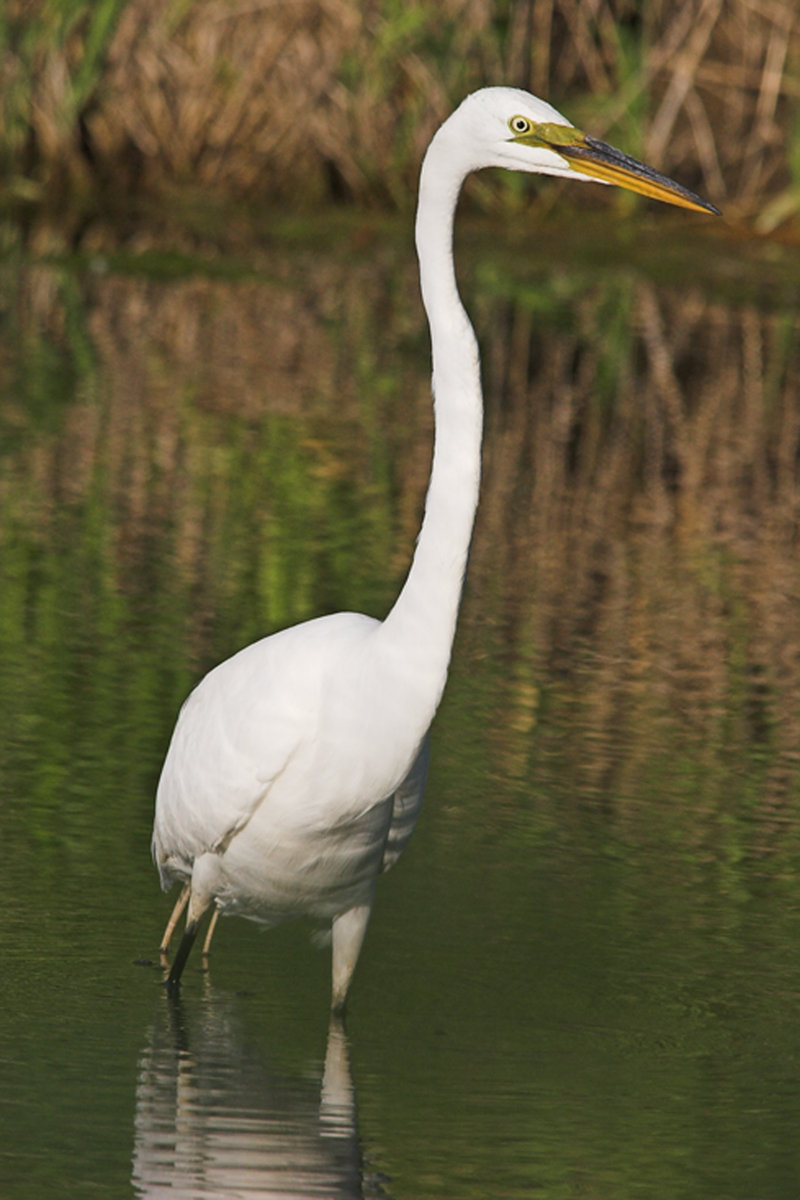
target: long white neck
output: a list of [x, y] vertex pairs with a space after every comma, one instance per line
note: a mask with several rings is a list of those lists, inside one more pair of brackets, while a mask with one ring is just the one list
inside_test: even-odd
[[416, 675], [432, 718], [443, 690], [449, 662], [479, 492], [482, 425], [482, 399], [477, 341], [458, 293], [453, 260], [453, 224], [460, 188], [467, 171], [453, 154], [451, 136], [446, 123], [435, 136], [426, 155], [421, 172], [416, 230], [422, 296], [429, 323], [432, 349], [435, 428], [434, 454], [423, 521], [411, 567], [398, 599], [383, 624], [379, 637], [401, 655]]

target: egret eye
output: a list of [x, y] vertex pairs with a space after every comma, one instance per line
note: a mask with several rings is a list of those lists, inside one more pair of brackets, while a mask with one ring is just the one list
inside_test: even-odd
[[533, 126], [532, 122], [527, 118], [521, 115], [516, 115], [511, 118], [508, 123], [510, 129], [515, 136], [519, 136], [527, 134], [532, 130]]

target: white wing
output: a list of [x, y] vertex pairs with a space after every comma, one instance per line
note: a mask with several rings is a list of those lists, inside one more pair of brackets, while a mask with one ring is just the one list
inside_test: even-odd
[[194, 858], [208, 851], [224, 850], [234, 835], [243, 829], [268, 796], [271, 787], [294, 757], [312, 746], [317, 734], [326, 675], [336, 668], [336, 662], [375, 628], [377, 622], [361, 614], [340, 613], [298, 625], [252, 644], [212, 670], [189, 696], [179, 715], [158, 786], [152, 848], [164, 888], [178, 878], [189, 879]]
[[385, 845], [381, 869], [386, 872], [395, 864], [408, 843], [414, 830], [422, 804], [427, 778], [430, 754], [429, 743], [429, 735], [426, 736], [408, 774], [393, 794], [393, 806], [390, 826]]

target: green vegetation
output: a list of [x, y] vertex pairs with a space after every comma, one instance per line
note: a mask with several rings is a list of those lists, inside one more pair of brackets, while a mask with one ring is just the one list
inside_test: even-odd
[[488, 6], [480, 0], [359, 3], [355, 0], [309, 0], [302, 4], [249, 5], [204, 0], [9, 0], [0, 18], [0, 155], [7, 199], [42, 204], [51, 212], [115, 204], [130, 197], [173, 196], [197, 189], [224, 197], [306, 205], [343, 198], [408, 207], [422, 150], [434, 126], [466, 92], [487, 83], [518, 84], [548, 97], [596, 135], [618, 140], [731, 210], [767, 210], [768, 225], [790, 214], [796, 193], [800, 20], [794, 0], [756, 6], [745, 0], [640, 4], [627, 0], [509, 0]]

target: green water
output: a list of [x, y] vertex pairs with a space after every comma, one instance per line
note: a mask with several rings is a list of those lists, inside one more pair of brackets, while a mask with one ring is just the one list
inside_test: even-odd
[[338, 607], [385, 613], [405, 574], [424, 494], [430, 435], [426, 342], [406, 240], [370, 233], [264, 234], [247, 255], [101, 255], [56, 263], [9, 257], [0, 269], [0, 842], [2, 1197], [277, 1194], [411, 1197], [795, 1198], [800, 1192], [800, 958], [800, 759], [800, 615], [797, 325], [785, 252], [650, 218], [635, 233], [563, 239], [557, 270], [546, 259], [557, 231], [549, 227], [519, 256], [520, 231], [462, 236], [463, 285], [483, 345], [487, 409], [483, 496], [450, 681], [435, 727], [426, 807], [409, 851], [382, 883], [352, 995], [345, 1043], [334, 1030], [326, 1072], [328, 957], [299, 925], [262, 934], [244, 922], [221, 923], [207, 976], [191, 961], [179, 1008], [167, 1004], [155, 953], [169, 907], [148, 857], [153, 792], [178, 704], [207, 666], [263, 632]]

